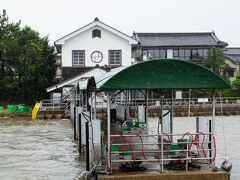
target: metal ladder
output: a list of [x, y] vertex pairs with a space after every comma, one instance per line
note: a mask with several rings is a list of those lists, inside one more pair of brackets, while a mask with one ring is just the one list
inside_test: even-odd
[[61, 101], [62, 101], [63, 104], [64, 102], [64, 113], [66, 118], [70, 118], [71, 110], [70, 112], [71, 107], [70, 109], [71, 101], [71, 94], [67, 94], [63, 96]]

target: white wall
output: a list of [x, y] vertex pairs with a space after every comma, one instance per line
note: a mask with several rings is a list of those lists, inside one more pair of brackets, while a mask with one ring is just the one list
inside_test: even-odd
[[167, 49], [167, 58], [173, 58], [173, 49]]
[[[85, 66], [94, 66], [97, 64], [93, 62], [92, 63], [91, 56], [92, 52], [96, 51], [100, 51], [103, 55], [103, 59], [100, 63], [96, 63], [102, 66], [106, 64], [108, 65], [108, 51], [111, 50], [122, 50], [122, 65], [130, 65], [131, 63], [131, 46], [128, 41], [102, 28], [98, 26], [96, 26], [92, 28], [66, 41], [62, 46], [62, 66], [65, 67], [71, 67], [72, 65], [72, 50], [85, 50]], [[92, 30], [95, 30], [93, 29], [97, 29], [101, 30], [101, 38], [96, 37], [92, 39]]]

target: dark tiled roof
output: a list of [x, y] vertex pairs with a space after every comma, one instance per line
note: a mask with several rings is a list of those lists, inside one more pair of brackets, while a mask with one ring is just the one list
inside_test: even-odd
[[228, 47], [230, 48], [225, 48], [224, 50], [225, 54], [238, 55], [240, 56], [240, 47]]
[[83, 74], [87, 72], [88, 71], [89, 71], [95, 67], [62, 67], [62, 76], [63, 80], [67, 81], [71, 78], [73, 78]]
[[219, 46], [224, 47], [228, 45], [228, 44], [224, 42], [219, 40], [216, 36], [214, 32], [193, 33], [139, 33], [133, 32], [133, 37], [137, 39], [140, 42], [141, 46], [160, 46], [165, 47], [186, 46]]
[[225, 48], [224, 53], [225, 53], [225, 57], [234, 62], [240, 64], [240, 48]]

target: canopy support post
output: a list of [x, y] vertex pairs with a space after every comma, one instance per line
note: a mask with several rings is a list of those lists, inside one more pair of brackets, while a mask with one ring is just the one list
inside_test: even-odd
[[145, 113], [145, 121], [147, 125], [148, 123], [148, 90], [146, 90], [145, 93], [145, 100], [146, 104]]
[[88, 94], [89, 93], [85, 92], [85, 99], [86, 111], [89, 111], [88, 104]]
[[108, 162], [107, 163], [107, 168], [109, 172], [111, 169], [111, 162], [110, 155], [111, 155], [110, 153], [111, 149], [110, 149], [111, 147], [110, 142], [111, 144], [110, 135], [110, 120], [111, 122], [110, 115], [110, 94], [111, 93], [107, 92], [107, 128], [108, 134], [107, 132], [108, 138], [108, 147], [107, 158]]
[[96, 112], [97, 114], [96, 109], [96, 93], [97, 95], [96, 90], [94, 90], [94, 120], [96, 120]]
[[[210, 124], [211, 130], [210, 128], [211, 132], [209, 133], [211, 133], [209, 138], [211, 142], [210, 144], [212, 148], [212, 139], [215, 135], [215, 119], [216, 105], [215, 106], [216, 100], [215, 101], [216, 93], [216, 89], [214, 89], [212, 95], [212, 123]], [[212, 159], [212, 153], [210, 152], [211, 153], [210, 156]], [[215, 165], [215, 162], [212, 162], [213, 165]]]
[[[173, 106], [174, 100], [173, 102], [174, 93], [173, 95], [174, 91], [172, 88], [171, 93], [171, 110], [170, 123], [170, 134], [173, 134]], [[172, 137], [171, 135], [171, 139], [172, 141]]]
[[161, 123], [161, 135], [163, 131], [162, 121], [163, 123], [163, 97], [161, 97], [161, 117], [159, 118], [158, 127], [158, 134], [160, 134], [159, 130], [159, 126]]
[[189, 89], [189, 95], [188, 108], [188, 117], [190, 117], [190, 113], [191, 103], [191, 89]]
[[90, 103], [89, 101], [90, 105], [89, 103], [90, 107], [90, 112], [91, 122], [93, 118], [93, 108], [94, 110], [93, 103], [93, 94], [94, 93], [90, 92]]

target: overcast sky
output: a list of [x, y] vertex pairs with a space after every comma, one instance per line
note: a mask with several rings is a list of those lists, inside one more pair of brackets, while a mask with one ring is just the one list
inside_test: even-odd
[[48, 35], [52, 43], [63, 36], [93, 21], [96, 16], [99, 20], [129, 35], [135, 30], [137, 32], [210, 32], [214, 30], [218, 38], [223, 41], [228, 42], [230, 47], [240, 47], [240, 0], [144, 0], [59, 0], [0, 0], [0, 9], [6, 9], [11, 22], [22, 21], [22, 25], [27, 25], [38, 31], [43, 36]]

